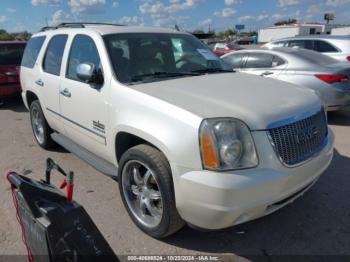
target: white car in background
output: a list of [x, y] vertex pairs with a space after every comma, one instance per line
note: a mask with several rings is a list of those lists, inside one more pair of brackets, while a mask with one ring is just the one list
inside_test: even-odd
[[342, 62], [350, 62], [350, 36], [344, 36], [322, 35], [314, 35], [310, 36], [300, 36], [288, 38], [284, 38], [272, 41], [261, 47], [265, 48], [282, 47], [301, 48], [315, 51], [331, 57]]
[[339, 110], [350, 105], [350, 63], [346, 62], [342, 63], [332, 58], [316, 52], [304, 49], [282, 48], [275, 48], [271, 49], [266, 49], [244, 50], [238, 51], [225, 55], [220, 58], [237, 71], [277, 79], [298, 85], [304, 88], [309, 88], [315, 91], [323, 102], [326, 110], [331, 111]]
[[25, 105], [29, 109], [34, 137], [41, 147], [50, 149], [54, 141], [75, 154], [105, 174], [117, 177], [122, 200], [131, 218], [140, 229], [154, 237], [165, 237], [179, 230], [187, 223], [193, 226], [206, 229], [219, 229], [239, 224], [271, 213], [294, 201], [308, 190], [328, 167], [332, 159], [334, 138], [333, 133], [328, 129], [326, 115], [318, 98], [311, 90], [299, 88], [291, 84], [226, 70], [217, 56], [205, 45], [192, 35], [167, 29], [78, 23], [74, 24], [62, 24], [53, 28], [46, 28], [32, 37], [26, 48], [21, 68], [22, 95]]

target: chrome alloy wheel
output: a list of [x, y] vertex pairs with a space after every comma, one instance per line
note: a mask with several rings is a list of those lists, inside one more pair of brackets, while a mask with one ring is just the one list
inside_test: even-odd
[[44, 124], [43, 122], [44, 120], [41, 114], [38, 109], [34, 107], [32, 110], [31, 121], [34, 135], [40, 144], [43, 144], [45, 139], [44, 136]]
[[122, 184], [124, 197], [131, 212], [138, 221], [145, 226], [151, 228], [158, 226], [161, 221], [163, 212], [163, 205], [162, 198], [159, 186], [153, 173], [147, 166], [139, 161], [133, 160], [129, 160], [125, 165], [122, 172]]

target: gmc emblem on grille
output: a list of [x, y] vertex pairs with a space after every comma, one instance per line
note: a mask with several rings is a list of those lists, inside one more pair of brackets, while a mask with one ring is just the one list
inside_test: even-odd
[[314, 126], [310, 126], [310, 127], [305, 128], [301, 130], [295, 135], [295, 139], [298, 144], [300, 144], [310, 140], [315, 137], [315, 136], [319, 134], [319, 130]]

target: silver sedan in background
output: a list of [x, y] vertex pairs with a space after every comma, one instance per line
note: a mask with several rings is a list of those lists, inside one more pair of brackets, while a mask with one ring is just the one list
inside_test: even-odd
[[224, 61], [237, 71], [273, 78], [288, 82], [307, 88], [314, 89], [323, 102], [328, 111], [333, 111], [341, 109], [350, 104], [350, 67], [349, 63], [343, 63], [322, 54], [312, 51], [304, 49], [282, 48], [274, 48], [272, 49], [266, 49], [244, 50], [233, 52], [222, 57]]
[[264, 45], [263, 48], [285, 47], [300, 48], [316, 51], [340, 61], [345, 62], [350, 62], [350, 36], [323, 35], [311, 35], [307, 36], [299, 36], [275, 40], [271, 42]]

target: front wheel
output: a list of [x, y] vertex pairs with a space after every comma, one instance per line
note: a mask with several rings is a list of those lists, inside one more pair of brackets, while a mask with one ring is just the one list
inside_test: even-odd
[[122, 156], [119, 167], [119, 186], [122, 199], [125, 206], [130, 216], [136, 225], [143, 231], [153, 237], [160, 238], [170, 235], [181, 229], [185, 224], [179, 215], [176, 209], [172, 177], [169, 164], [164, 156], [159, 150], [147, 145], [139, 145], [130, 149]]
[[39, 102], [40, 101], [36, 100], [30, 105], [30, 114], [32, 130], [35, 138], [37, 142], [42, 148], [47, 149], [53, 148], [55, 144], [50, 135], [51, 135], [52, 131], [47, 122], [44, 115]]

